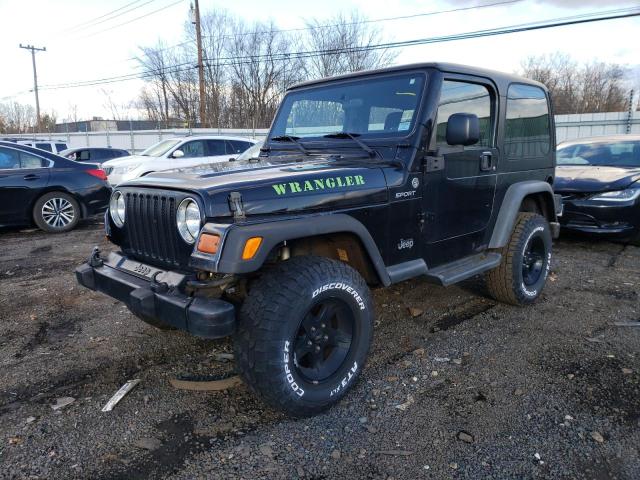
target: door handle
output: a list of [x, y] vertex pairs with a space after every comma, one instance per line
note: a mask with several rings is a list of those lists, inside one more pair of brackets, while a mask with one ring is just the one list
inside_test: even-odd
[[480, 170], [483, 171], [491, 171], [496, 169], [495, 165], [493, 163], [493, 156], [492, 152], [483, 152], [480, 156]]
[[39, 175], [33, 174], [28, 174], [24, 176], [23, 179], [28, 181], [35, 180], [39, 179], [40, 177]]

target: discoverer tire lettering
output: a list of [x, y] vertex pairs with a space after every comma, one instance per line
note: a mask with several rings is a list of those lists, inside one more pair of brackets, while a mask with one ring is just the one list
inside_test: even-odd
[[[372, 337], [373, 325], [373, 304], [370, 291], [362, 277], [350, 265], [323, 257], [299, 256], [283, 262], [268, 270], [252, 285], [238, 315], [238, 327], [234, 336], [234, 351], [239, 372], [248, 387], [268, 404], [291, 415], [301, 417], [313, 415], [329, 407], [341, 399], [355, 383], [365, 363]], [[309, 377], [307, 373], [311, 369], [303, 364], [304, 357], [298, 357], [301, 341], [300, 331], [306, 328], [301, 324], [325, 305], [335, 305], [336, 316], [327, 318], [329, 323], [351, 325], [348, 345], [341, 342], [341, 348], [329, 347], [319, 355], [342, 355], [332, 366], [323, 377], [316, 379]]]

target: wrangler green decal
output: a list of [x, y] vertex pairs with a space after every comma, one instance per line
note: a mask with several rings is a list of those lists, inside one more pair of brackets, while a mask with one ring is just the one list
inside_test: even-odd
[[278, 196], [287, 194], [288, 193], [300, 193], [320, 190], [342, 188], [357, 185], [363, 185], [366, 183], [364, 177], [361, 175], [353, 175], [355, 176], [331, 177], [318, 179], [306, 180], [302, 182], [293, 182], [274, 184], [272, 186]]

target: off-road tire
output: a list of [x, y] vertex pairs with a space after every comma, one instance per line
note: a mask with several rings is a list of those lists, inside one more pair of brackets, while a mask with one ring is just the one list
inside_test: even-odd
[[[340, 400], [354, 384], [364, 366], [372, 339], [374, 312], [371, 294], [364, 280], [355, 269], [344, 263], [322, 257], [300, 256], [281, 263], [264, 273], [251, 287], [248, 295], [240, 310], [237, 330], [234, 336], [234, 351], [238, 371], [249, 389], [271, 406], [292, 416], [299, 417], [311, 416], [328, 408]], [[339, 302], [352, 318], [353, 327], [351, 343], [345, 358], [335, 372], [322, 381], [311, 382], [301, 374], [294, 352], [296, 339], [304, 319], [324, 302]]]
[[[34, 221], [41, 230], [51, 233], [61, 233], [69, 231], [76, 227], [80, 219], [82, 214], [80, 206], [76, 199], [72, 196], [64, 192], [50, 192], [43, 195], [35, 202], [32, 213]], [[43, 215], [43, 207], [49, 202], [55, 202], [57, 200], [69, 205], [73, 212], [73, 219], [61, 227], [48, 224]]]
[[[546, 218], [536, 213], [520, 212], [518, 216], [510, 239], [506, 246], [501, 249], [502, 260], [499, 266], [486, 274], [486, 284], [489, 292], [496, 300], [513, 305], [525, 305], [533, 303], [539, 296], [546, 282], [551, 264], [552, 248], [552, 239], [549, 225]], [[525, 285], [523, 278], [523, 266], [524, 252], [527, 245], [533, 238], [540, 238], [544, 245], [544, 256], [541, 274], [537, 281], [531, 285]]]

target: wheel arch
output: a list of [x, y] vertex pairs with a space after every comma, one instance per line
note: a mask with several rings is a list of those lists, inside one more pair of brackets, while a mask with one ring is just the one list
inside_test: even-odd
[[557, 222], [553, 190], [551, 186], [548, 182], [540, 180], [533, 180], [520, 182], [513, 184], [508, 188], [501, 205], [489, 244], [489, 248], [501, 248], [506, 245], [516, 222], [518, 214], [523, 211], [538, 211], [551, 223]]
[[[378, 283], [387, 286], [391, 283], [386, 267], [377, 246], [366, 228], [361, 222], [346, 214], [330, 214], [249, 225], [235, 225], [228, 230], [222, 245], [222, 250], [217, 265], [216, 271], [226, 273], [249, 273], [260, 269], [270, 256], [286, 242], [293, 256], [308, 255], [324, 256], [345, 262], [353, 267], [371, 284]], [[252, 237], [263, 237], [263, 243], [254, 257], [249, 260], [242, 260], [242, 252], [246, 241]], [[192, 260], [196, 257], [199, 261], [193, 263], [201, 264], [204, 257], [193, 254]]]
[[36, 203], [45, 195], [50, 193], [59, 192], [64, 193], [71, 196], [78, 204], [80, 208], [81, 219], [85, 219], [87, 216], [87, 209], [83, 202], [74, 192], [70, 191], [66, 188], [60, 185], [53, 185], [45, 187], [41, 190], [39, 194], [32, 199], [29, 206], [29, 214], [32, 222], [35, 214], [34, 210]]

